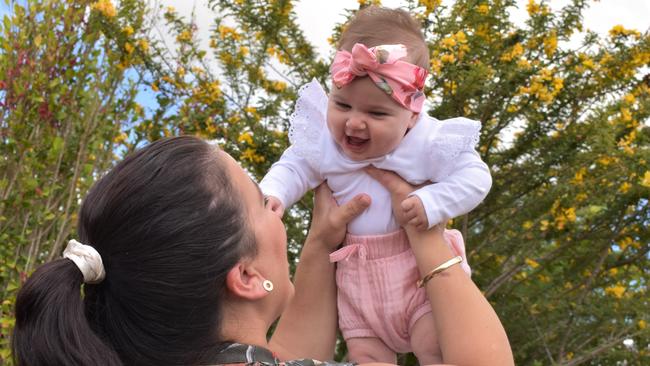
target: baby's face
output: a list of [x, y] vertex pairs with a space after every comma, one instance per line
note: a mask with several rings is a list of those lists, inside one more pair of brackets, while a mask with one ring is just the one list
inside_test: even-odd
[[333, 85], [328, 104], [327, 115], [328, 127], [335, 141], [349, 158], [359, 161], [382, 156], [391, 152], [397, 147], [409, 128], [413, 127], [419, 115], [401, 106], [389, 95], [382, 90], [368, 77], [354, 78], [354, 80], [340, 89]]

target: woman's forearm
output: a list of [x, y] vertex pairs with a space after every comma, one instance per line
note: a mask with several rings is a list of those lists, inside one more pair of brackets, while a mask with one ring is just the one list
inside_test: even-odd
[[320, 242], [318, 238], [308, 236], [303, 247], [298, 265], [294, 277], [295, 295], [280, 319], [270, 344], [281, 359], [311, 358], [323, 360], [332, 360], [336, 339], [337, 315], [336, 300], [335, 265], [329, 262], [329, 247]]
[[[492, 307], [459, 265], [454, 265], [431, 279], [425, 286], [431, 305], [444, 363], [458, 365], [514, 365], [511, 349], [505, 331]], [[413, 229], [407, 229], [420, 273], [422, 277], [441, 264], [455, 256], [445, 241], [440, 229], [433, 229], [426, 232], [419, 232]]]

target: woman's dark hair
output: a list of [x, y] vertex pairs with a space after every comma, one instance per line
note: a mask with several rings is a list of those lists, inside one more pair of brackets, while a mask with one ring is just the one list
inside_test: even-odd
[[77, 240], [95, 248], [102, 256], [106, 278], [97, 285], [85, 284], [81, 292], [83, 276], [70, 259], [59, 259], [41, 266], [28, 280], [19, 292], [16, 301], [16, 322], [12, 342], [14, 360], [17, 365], [183, 365], [202, 363], [220, 342], [219, 329], [222, 301], [225, 295], [225, 278], [227, 273], [242, 257], [256, 255], [252, 231], [248, 228], [245, 213], [216, 148], [195, 137], [177, 137], [157, 141], [128, 156], [93, 186], [81, 206]]

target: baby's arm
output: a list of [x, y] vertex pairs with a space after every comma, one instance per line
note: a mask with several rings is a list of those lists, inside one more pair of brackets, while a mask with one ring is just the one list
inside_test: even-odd
[[284, 209], [292, 205], [297, 201], [308, 191], [322, 183], [323, 179], [307, 160], [297, 155], [291, 147], [284, 152], [279, 161], [273, 164], [271, 168], [260, 183], [260, 188], [267, 198], [267, 205], [270, 205], [272, 210], [282, 216]]
[[[475, 208], [487, 195], [490, 189], [492, 181], [488, 166], [482, 161], [475, 150], [461, 151], [454, 159], [453, 168], [450, 174], [436, 183], [427, 185], [417, 190], [402, 203], [403, 209], [412, 207], [416, 214], [409, 214], [416, 220], [421, 220], [422, 209], [426, 214], [427, 221], [425, 225], [430, 228], [439, 223], [466, 213]], [[421, 204], [420, 208], [417, 203]]]

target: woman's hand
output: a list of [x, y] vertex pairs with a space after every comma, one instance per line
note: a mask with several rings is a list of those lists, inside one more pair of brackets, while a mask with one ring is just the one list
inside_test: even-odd
[[320, 185], [315, 189], [314, 204], [311, 226], [309, 232], [309, 237], [313, 240], [323, 243], [327, 247], [330, 252], [334, 251], [339, 244], [344, 240], [347, 229], [347, 224], [363, 212], [370, 204], [371, 200], [369, 196], [365, 194], [360, 194], [341, 206], [338, 206], [326, 182]]
[[394, 172], [376, 168], [377, 167], [369, 166], [364, 169], [366, 173], [385, 187], [391, 195], [393, 213], [396, 218], [397, 223], [408, 231], [416, 227], [419, 231], [426, 230], [428, 223], [425, 211], [421, 201], [417, 196], [408, 196], [425, 184], [417, 186], [410, 184]]

